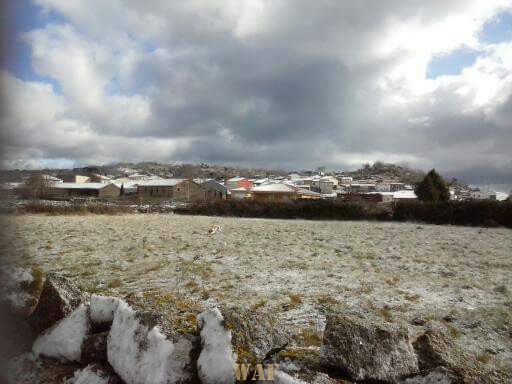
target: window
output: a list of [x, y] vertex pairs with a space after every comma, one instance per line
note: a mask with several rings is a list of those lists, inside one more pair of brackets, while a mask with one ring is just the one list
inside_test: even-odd
[[177, 192], [180, 192], [180, 187], [178, 187], [176, 188]]

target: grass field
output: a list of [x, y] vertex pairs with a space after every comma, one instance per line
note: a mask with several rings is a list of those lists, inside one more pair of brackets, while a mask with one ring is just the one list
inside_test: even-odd
[[[407, 322], [412, 333], [420, 329], [410, 323], [416, 317], [444, 324], [462, 347], [486, 363], [512, 370], [512, 230], [394, 223], [220, 218], [155, 214], [107, 216], [94, 215], [74, 216], [21, 215], [5, 217], [10, 229], [0, 245], [12, 259], [44, 270], [61, 272], [89, 291], [119, 295], [143, 291], [174, 292], [209, 305], [228, 303], [261, 307], [278, 314], [284, 323], [303, 333], [306, 344], [317, 346], [327, 311], [358, 312], [369, 318], [378, 318], [391, 322]], [[219, 224], [222, 231], [214, 235], [207, 234], [213, 224]]]

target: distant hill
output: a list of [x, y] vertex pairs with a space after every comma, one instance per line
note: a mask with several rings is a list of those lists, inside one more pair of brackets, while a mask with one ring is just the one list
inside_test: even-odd
[[425, 175], [424, 171], [412, 169], [406, 166], [399, 165], [377, 161], [373, 164], [365, 164], [358, 170], [350, 172], [345, 172], [345, 174], [358, 178], [368, 178], [372, 176], [377, 176], [387, 178], [395, 178], [400, 180], [401, 182], [409, 184], [415, 184], [422, 180]]
[[[166, 178], [204, 178], [227, 179], [239, 175], [251, 178], [261, 178], [271, 176], [286, 176], [290, 170], [274, 170], [259, 168], [247, 168], [207, 164], [203, 163], [199, 164], [169, 164], [153, 162], [141, 162], [137, 163], [123, 162], [114, 164], [100, 166], [92, 165], [80, 168], [66, 169], [19, 170], [0, 171], [0, 182], [14, 182], [27, 178], [35, 172], [41, 172], [55, 176], [60, 176], [74, 174], [78, 175], [99, 174], [120, 177], [136, 173], [157, 175]], [[411, 169], [405, 166], [377, 161], [373, 164], [365, 164], [359, 170], [343, 172], [343, 174], [351, 176], [357, 179], [364, 179], [373, 176], [398, 179], [402, 182], [412, 184], [419, 182], [425, 175], [423, 171]], [[301, 171], [302, 174], [313, 174], [313, 171]], [[335, 174], [324, 170], [328, 174]]]

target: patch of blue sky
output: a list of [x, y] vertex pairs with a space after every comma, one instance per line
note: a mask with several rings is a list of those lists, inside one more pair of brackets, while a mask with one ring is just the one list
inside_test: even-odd
[[44, 12], [43, 9], [35, 5], [29, 0], [15, 0], [17, 1], [7, 2], [6, 11], [2, 15], [2, 23], [4, 30], [4, 36], [6, 47], [6, 53], [5, 58], [2, 63], [2, 69], [6, 70], [15, 76], [25, 81], [38, 81], [52, 84], [56, 91], [60, 93], [60, 86], [58, 82], [53, 79], [37, 74], [32, 67], [31, 52], [30, 46], [22, 40], [21, 35], [26, 32], [43, 27], [49, 23], [59, 23], [64, 22], [63, 18], [53, 12]]
[[445, 55], [440, 55], [433, 58], [429, 64], [427, 71], [427, 77], [432, 79], [444, 75], [457, 75], [461, 73], [463, 69], [474, 64], [479, 54], [477, 50], [466, 48], [462, 48]]
[[480, 41], [484, 44], [493, 44], [505, 42], [512, 41], [512, 9], [511, 11], [498, 14], [498, 15], [484, 25], [479, 35]]

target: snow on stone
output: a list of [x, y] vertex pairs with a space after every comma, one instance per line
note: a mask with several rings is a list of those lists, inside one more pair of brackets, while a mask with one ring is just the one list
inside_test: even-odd
[[205, 311], [198, 315], [198, 322], [200, 330], [201, 340], [201, 352], [197, 361], [198, 373], [200, 379], [203, 384], [222, 384], [233, 383], [235, 379], [234, 367], [235, 361], [232, 348], [231, 339], [231, 332], [224, 327], [223, 322], [223, 317], [218, 308]]
[[69, 379], [65, 381], [65, 384], [108, 384], [109, 378], [104, 376], [100, 371], [95, 370], [93, 365], [89, 365], [82, 370], [78, 370], [74, 372], [74, 376]]
[[63, 319], [54, 326], [46, 331], [37, 338], [33, 345], [33, 351], [36, 356], [42, 355], [62, 360], [75, 361], [80, 361], [81, 355], [81, 346], [86, 336], [89, 332], [90, 326], [88, 307], [83, 304], [77, 308], [67, 317]]
[[107, 344], [107, 353], [109, 362], [119, 376], [128, 384], [157, 384], [164, 383], [169, 384], [181, 382], [185, 382], [190, 379], [190, 354], [193, 348], [192, 342], [184, 337], [180, 338], [174, 343], [163, 335], [157, 326], [150, 329], [141, 320], [136, 311], [122, 300], [117, 307]]
[[[256, 382], [259, 384], [263, 384], [271, 382], [271, 383], [276, 384], [307, 384], [307, 383], [301, 380], [295, 378], [282, 371], [278, 370], [277, 370], [273, 372], [273, 379], [272, 381], [266, 380], [260, 380]], [[265, 376], [268, 380], [268, 370], [265, 369]]]
[[90, 312], [91, 320], [95, 323], [104, 323], [113, 321], [114, 314], [121, 300], [117, 298], [113, 297], [104, 296], [93, 294], [90, 299]]

